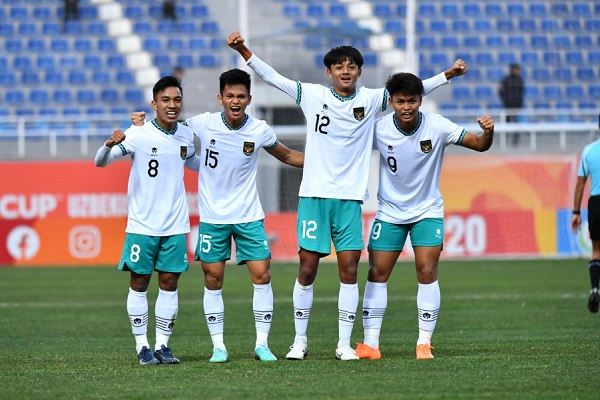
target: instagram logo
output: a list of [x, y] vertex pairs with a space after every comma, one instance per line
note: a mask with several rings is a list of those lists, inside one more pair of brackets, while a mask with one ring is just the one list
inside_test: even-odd
[[73, 257], [83, 259], [94, 258], [99, 255], [101, 248], [101, 233], [95, 226], [89, 225], [81, 225], [71, 228], [69, 235], [69, 248], [70, 252]]

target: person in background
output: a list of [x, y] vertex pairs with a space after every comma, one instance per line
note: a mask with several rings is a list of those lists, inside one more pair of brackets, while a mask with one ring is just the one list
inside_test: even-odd
[[[510, 123], [519, 122], [519, 110], [523, 108], [524, 90], [524, 81], [521, 75], [521, 69], [519, 64], [510, 64], [510, 73], [503, 78], [500, 84], [499, 91], [499, 95], [503, 104], [507, 111], [506, 122]], [[519, 139], [519, 133], [515, 132], [513, 135], [513, 145], [517, 146]]]
[[176, 1], [174, 0], [163, 0], [162, 7], [162, 18], [165, 19], [170, 19], [174, 21], [178, 20], [177, 19], [176, 10]]
[[66, 24], [68, 20], [78, 20], [79, 18], [78, 0], [65, 0], [64, 3], [63, 26], [63, 33], [65, 30]]
[[[599, 291], [600, 271], [600, 140], [597, 140], [584, 147], [581, 155], [576, 186], [574, 192], [574, 199], [571, 224], [572, 230], [576, 233], [580, 229], [582, 224], [581, 215], [581, 204], [584, 190], [588, 177], [591, 179], [590, 196], [588, 200], [588, 214], [587, 216], [589, 233], [592, 244], [592, 253], [588, 264], [590, 277], [591, 289], [588, 301], [588, 308], [591, 313], [597, 313], [599, 309], [600, 297]], [[599, 130], [600, 128], [600, 114], [599, 116]]]

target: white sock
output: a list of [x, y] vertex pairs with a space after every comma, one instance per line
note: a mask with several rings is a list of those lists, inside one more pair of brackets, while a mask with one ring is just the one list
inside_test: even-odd
[[255, 321], [255, 325], [257, 334], [255, 348], [263, 345], [268, 346], [268, 336], [271, 326], [273, 314], [273, 294], [270, 281], [269, 283], [261, 285], [253, 284], [254, 288], [253, 301], [253, 309]]
[[139, 353], [144, 346], [150, 348], [150, 346], [147, 338], [148, 318], [148, 313], [147, 292], [138, 292], [130, 288], [127, 300], [127, 310], [132, 328], [132, 332], [136, 342], [136, 352]]
[[359, 293], [358, 284], [345, 284], [340, 282], [340, 287], [338, 301], [338, 314], [339, 312], [338, 323], [339, 335], [338, 348], [349, 346], [357, 309], [359, 300]]
[[307, 341], [307, 328], [313, 301], [313, 285], [302, 286], [296, 279], [293, 291], [294, 318], [295, 330], [295, 337], [294, 341]]
[[430, 284], [418, 284], [417, 302], [418, 314], [419, 338], [416, 344], [421, 344], [430, 343], [432, 335], [436, 325], [441, 299], [440, 291], [438, 281], [436, 281]]
[[155, 350], [159, 350], [163, 344], [167, 348], [168, 346], [168, 341], [172, 333], [178, 313], [178, 291], [165, 291], [159, 288], [159, 292], [155, 306], [156, 328], [156, 339]]
[[387, 306], [387, 282], [380, 283], [367, 281], [365, 287], [363, 302], [363, 318], [364, 340], [364, 344], [376, 349], [379, 347], [379, 338], [383, 319]]
[[213, 345], [214, 348], [218, 348], [225, 349], [223, 337], [224, 321], [224, 305], [222, 297], [222, 290], [210, 290], [205, 287], [204, 290], [203, 306], [207, 324]]

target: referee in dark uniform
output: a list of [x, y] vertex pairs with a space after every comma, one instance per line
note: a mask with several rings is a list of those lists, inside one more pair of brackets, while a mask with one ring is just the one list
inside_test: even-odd
[[[600, 140], [596, 140], [584, 148], [582, 152], [578, 172], [578, 176], [574, 194], [574, 205], [571, 226], [575, 233], [581, 228], [581, 222], [580, 207], [587, 178], [590, 177], [591, 184], [590, 191], [590, 197], [588, 201], [588, 223], [590, 238], [592, 242], [592, 254], [589, 263], [589, 269], [591, 284], [591, 289], [588, 304], [589, 311], [593, 313], [597, 313], [599, 308], [600, 299], [600, 295], [598, 290], [600, 277]], [[600, 114], [599, 116], [599, 129], [600, 127]]]

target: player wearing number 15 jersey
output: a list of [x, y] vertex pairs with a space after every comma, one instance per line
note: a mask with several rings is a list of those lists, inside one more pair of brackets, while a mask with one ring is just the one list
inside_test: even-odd
[[[96, 166], [103, 167], [129, 154], [132, 160], [128, 189], [129, 208], [125, 243], [119, 267], [122, 271], [130, 271], [130, 287], [127, 306], [140, 364], [147, 365], [162, 363], [176, 364], [180, 361], [173, 356], [167, 343], [172, 333], [178, 310], [178, 300], [177, 285], [180, 274], [188, 269], [186, 234], [190, 231], [188, 207], [184, 183], [184, 164], [192, 169], [195, 155], [192, 129], [177, 122], [182, 102], [182, 89], [178, 78], [169, 76], [161, 79], [154, 85], [152, 106], [156, 113], [156, 118], [139, 127], [135, 126], [123, 132], [117, 129], [95, 155]], [[158, 271], [159, 292], [155, 307], [156, 325], [156, 342], [154, 354], [150, 349], [147, 336], [148, 320], [147, 288], [154, 270]]]
[[[341, 360], [354, 360], [358, 359], [350, 345], [350, 340], [359, 298], [357, 282], [357, 267], [363, 247], [361, 208], [362, 201], [366, 199], [375, 116], [387, 109], [387, 91], [383, 88], [377, 89], [357, 88], [357, 81], [362, 72], [363, 58], [358, 50], [349, 46], [341, 46], [330, 50], [324, 57], [327, 74], [333, 83], [332, 87], [298, 82], [285, 78], [251, 52], [237, 31], [228, 36], [228, 45], [238, 51], [251, 67], [265, 82], [291, 96], [301, 108], [307, 121], [304, 171], [299, 193], [297, 229], [300, 264], [298, 278], [293, 289], [294, 317], [296, 335], [287, 358], [296, 360], [305, 358], [308, 349], [306, 332], [313, 299], [313, 284], [317, 274], [320, 258], [330, 254], [333, 241], [337, 257], [340, 281], [338, 304], [338, 325], [339, 335], [335, 356]], [[451, 77], [463, 74], [467, 70], [462, 60], [458, 60], [454, 67], [444, 73], [425, 81], [425, 94], [448, 81]]]
[[382, 358], [379, 348], [379, 335], [387, 303], [387, 282], [409, 233], [414, 251], [418, 285], [417, 299], [419, 334], [416, 350], [417, 359], [433, 358], [430, 344], [440, 305], [440, 292], [437, 280], [438, 265], [444, 237], [443, 211], [443, 200], [439, 188], [439, 182], [444, 150], [450, 143], [478, 151], [486, 151], [492, 146], [494, 127], [492, 119], [488, 116], [476, 119], [484, 132], [478, 136], [470, 133], [440, 115], [420, 112], [423, 87], [421, 80], [413, 74], [397, 73], [388, 80], [386, 87], [390, 95], [390, 104], [395, 113], [377, 119], [374, 146], [380, 154], [378, 201], [378, 211], [369, 237], [369, 271], [363, 301], [363, 313], [364, 343], [359, 343], [355, 353], [361, 358], [372, 359]]

